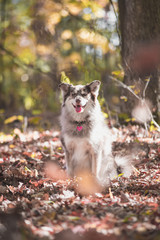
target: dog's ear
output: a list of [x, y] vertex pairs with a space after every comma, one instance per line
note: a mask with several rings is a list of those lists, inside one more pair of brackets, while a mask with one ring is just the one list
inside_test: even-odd
[[66, 94], [68, 91], [70, 87], [70, 84], [65, 83], [61, 83], [60, 85], [59, 83], [59, 87], [62, 91], [63, 92]]
[[95, 80], [88, 85], [90, 89], [91, 92], [97, 96], [98, 96], [100, 86], [101, 82], [99, 80]]
[[59, 89], [60, 88], [62, 92], [63, 104], [64, 104], [67, 98], [70, 94], [70, 87], [71, 85], [66, 83], [62, 83], [59, 85]]

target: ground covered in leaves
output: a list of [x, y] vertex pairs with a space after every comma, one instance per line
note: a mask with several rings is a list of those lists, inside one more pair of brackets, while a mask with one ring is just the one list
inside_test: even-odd
[[128, 152], [134, 155], [135, 161], [139, 163], [134, 171], [134, 174], [128, 179], [124, 178], [121, 174], [113, 180], [109, 189], [105, 189], [102, 193], [89, 175], [80, 180], [67, 178], [65, 171], [65, 167], [64, 156], [59, 139], [59, 132], [54, 130], [40, 132], [32, 130], [23, 133], [18, 129], [14, 129], [12, 134], [8, 134], [0, 133], [0, 239], [7, 240], [21, 240], [44, 239], [67, 240], [104, 240], [108, 239], [112, 240], [123, 239], [156, 240], [160, 239], [160, 134], [155, 130], [151, 132], [146, 132], [142, 127], [134, 126], [130, 126], [117, 129], [117, 138], [114, 144], [114, 154], [119, 154], [124, 155]]

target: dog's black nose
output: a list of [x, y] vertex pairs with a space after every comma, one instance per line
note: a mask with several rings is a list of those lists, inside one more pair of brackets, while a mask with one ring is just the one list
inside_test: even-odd
[[76, 103], [79, 104], [80, 104], [80, 99], [76, 99]]

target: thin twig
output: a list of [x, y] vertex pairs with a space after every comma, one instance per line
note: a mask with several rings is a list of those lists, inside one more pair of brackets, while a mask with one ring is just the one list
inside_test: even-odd
[[150, 78], [151, 80], [150, 76], [148, 80], [147, 78], [147, 81], [143, 91], [143, 98], [145, 98], [145, 96], [146, 90], [150, 82]]
[[141, 98], [136, 94], [135, 93], [131, 88], [122, 82], [111, 76], [109, 78], [115, 81], [121, 86], [124, 88], [125, 88], [133, 94], [137, 99], [141, 101]]
[[124, 59], [124, 62], [126, 66], [132, 75], [132, 71], [126, 59]]

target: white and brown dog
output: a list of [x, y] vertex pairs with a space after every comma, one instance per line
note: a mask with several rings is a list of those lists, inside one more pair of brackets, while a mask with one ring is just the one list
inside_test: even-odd
[[65, 153], [66, 163], [68, 175], [72, 177], [83, 171], [88, 171], [96, 176], [97, 179], [101, 185], [105, 186], [109, 185], [110, 181], [113, 177], [117, 176], [117, 167], [120, 167], [125, 176], [129, 176], [132, 170], [132, 166], [128, 158], [123, 159], [119, 158], [115, 159], [112, 155], [112, 134], [110, 130], [107, 126], [97, 98], [99, 91], [100, 81], [96, 80], [86, 85], [78, 85], [74, 86], [69, 84], [63, 83], [60, 84], [60, 88], [62, 91], [63, 96], [63, 100], [61, 116], [61, 140]]

